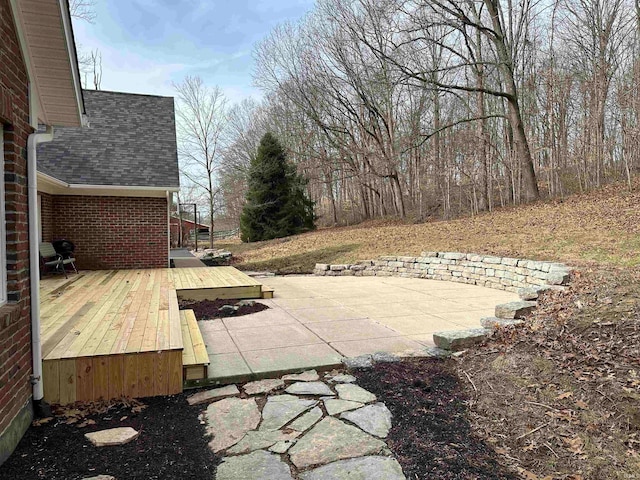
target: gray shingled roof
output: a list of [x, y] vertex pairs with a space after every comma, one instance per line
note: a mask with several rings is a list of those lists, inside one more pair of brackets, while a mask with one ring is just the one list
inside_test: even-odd
[[85, 107], [90, 126], [83, 128], [58, 127], [54, 131], [54, 141], [38, 145], [37, 162], [39, 171], [70, 184], [127, 186], [178, 187], [179, 183], [174, 107], [173, 97], [165, 97], [101, 91], [84, 90]]

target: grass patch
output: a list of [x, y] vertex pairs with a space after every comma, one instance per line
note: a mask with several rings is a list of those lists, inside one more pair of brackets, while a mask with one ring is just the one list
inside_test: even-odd
[[348, 245], [339, 245], [286, 256], [277, 257], [267, 260], [251, 262], [242, 262], [233, 265], [242, 270], [264, 271], [268, 271], [280, 274], [295, 274], [312, 273], [316, 263], [334, 263], [340, 258], [352, 252], [358, 248], [358, 244], [352, 244]]

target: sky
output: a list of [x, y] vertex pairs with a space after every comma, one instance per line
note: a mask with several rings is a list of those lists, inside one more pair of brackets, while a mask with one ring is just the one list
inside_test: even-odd
[[100, 89], [106, 90], [176, 96], [171, 82], [179, 83], [188, 75], [200, 75], [208, 86], [218, 85], [232, 104], [248, 97], [261, 98], [260, 91], [252, 85], [252, 47], [269, 33], [274, 26], [288, 20], [296, 21], [312, 9], [314, 0], [97, 0], [95, 6], [95, 21], [91, 24], [74, 18], [74, 32], [80, 53], [97, 49], [101, 52], [103, 76]]

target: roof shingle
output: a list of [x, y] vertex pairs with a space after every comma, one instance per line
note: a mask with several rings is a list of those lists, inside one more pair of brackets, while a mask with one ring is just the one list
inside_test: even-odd
[[85, 106], [90, 126], [83, 128], [60, 127], [55, 129], [53, 142], [38, 145], [37, 162], [39, 171], [70, 184], [157, 187], [179, 187], [179, 181], [173, 97], [165, 97], [101, 91], [84, 90]]

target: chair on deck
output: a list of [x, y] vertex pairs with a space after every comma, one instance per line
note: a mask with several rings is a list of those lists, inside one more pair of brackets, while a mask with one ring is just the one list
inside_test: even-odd
[[52, 243], [42, 242], [39, 246], [40, 255], [43, 268], [43, 271], [51, 271], [61, 273], [63, 273], [67, 279], [68, 277], [66, 270], [66, 265], [71, 265], [76, 273], [78, 273], [75, 263], [75, 257], [65, 257], [56, 251]]

